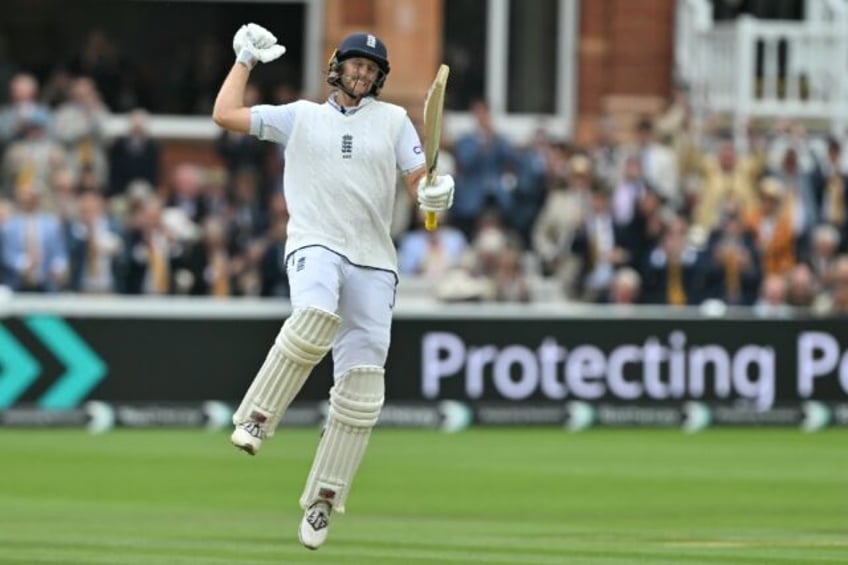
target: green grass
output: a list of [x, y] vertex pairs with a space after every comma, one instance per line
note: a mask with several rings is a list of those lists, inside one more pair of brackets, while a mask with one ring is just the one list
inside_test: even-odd
[[120, 431], [96, 437], [79, 431], [34, 431], [0, 430], [0, 563], [25, 565], [294, 564], [606, 564], [775, 564], [848, 563], [848, 432], [835, 430], [809, 435], [790, 430], [713, 430], [693, 436], [670, 430], [593, 430], [582, 435], [551, 429], [475, 430], [450, 436], [431, 431], [377, 430], [344, 516], [334, 516], [328, 544], [316, 553], [300, 547], [295, 534], [301, 513], [296, 504], [317, 442], [317, 430], [282, 430], [255, 459], [230, 449], [225, 434], [196, 431]]

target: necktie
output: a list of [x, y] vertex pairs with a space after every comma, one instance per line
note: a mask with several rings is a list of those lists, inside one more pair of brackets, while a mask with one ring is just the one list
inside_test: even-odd
[[845, 219], [845, 213], [844, 190], [842, 179], [839, 174], [831, 174], [828, 180], [827, 188], [828, 200], [828, 220], [833, 224], [837, 226], [843, 226]]
[[94, 225], [90, 226], [88, 231], [87, 252], [87, 272], [89, 277], [92, 278], [96, 277], [98, 270], [99, 251], [98, 244], [97, 231]]
[[672, 305], [681, 306], [687, 304], [687, 298], [683, 283], [683, 270], [681, 261], [678, 259], [674, 260], [670, 260], [668, 264], [667, 279], [667, 302]]
[[225, 252], [221, 251], [216, 251], [213, 255], [211, 267], [212, 277], [213, 275], [212, 296], [224, 298], [230, 296], [230, 284], [228, 268], [228, 261]]
[[28, 261], [28, 267], [25, 273], [26, 282], [30, 285], [36, 285], [38, 282], [39, 269], [41, 261], [40, 241], [38, 227], [38, 221], [36, 216], [29, 216], [26, 220], [26, 250]]
[[724, 256], [725, 282], [725, 292], [730, 302], [735, 302], [741, 297], [740, 259], [738, 251], [735, 247], [726, 252]]
[[152, 276], [153, 288], [157, 294], [167, 294], [169, 290], [169, 270], [168, 263], [163, 250], [155, 241], [151, 241], [149, 245], [149, 265], [152, 272]]

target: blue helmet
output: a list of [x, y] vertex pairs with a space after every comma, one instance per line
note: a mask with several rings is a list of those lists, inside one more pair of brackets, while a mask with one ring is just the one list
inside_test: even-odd
[[375, 35], [368, 33], [354, 33], [345, 38], [330, 58], [327, 81], [330, 85], [342, 88], [340, 66], [342, 61], [354, 57], [364, 57], [376, 63], [381, 72], [371, 89], [370, 94], [377, 96], [382, 88], [390, 71], [387, 49], [384, 43]]

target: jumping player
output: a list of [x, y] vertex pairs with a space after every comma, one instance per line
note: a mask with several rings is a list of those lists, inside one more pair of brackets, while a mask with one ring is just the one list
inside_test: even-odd
[[316, 549], [326, 540], [331, 512], [344, 512], [352, 482], [384, 402], [384, 367], [387, 356], [397, 276], [397, 260], [390, 229], [398, 170], [422, 210], [440, 212], [453, 205], [454, 181], [449, 175], [439, 176], [433, 185], [425, 185], [424, 157], [418, 135], [404, 108], [377, 99], [391, 69], [385, 44], [372, 33], [356, 33], [343, 40], [329, 62], [327, 82], [335, 88], [323, 104], [300, 100], [289, 104], [245, 107], [242, 102], [250, 71], [259, 62], [268, 63], [286, 52], [271, 32], [253, 23], [240, 27], [233, 40], [236, 61], [219, 90], [212, 117], [220, 127], [284, 145], [286, 165], [284, 175], [285, 194], [290, 214], [286, 251], [292, 310], [233, 417], [232, 444], [254, 456], [267, 438], [271, 437], [284, 413], [317, 363], [332, 349], [334, 376], [328, 417], [300, 502], [305, 512], [299, 528], [299, 541], [308, 548]]

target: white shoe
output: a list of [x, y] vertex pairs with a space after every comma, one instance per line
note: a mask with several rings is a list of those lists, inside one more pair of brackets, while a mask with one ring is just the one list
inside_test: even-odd
[[313, 504], [307, 509], [301, 522], [298, 532], [299, 541], [308, 549], [315, 550], [319, 548], [325, 541], [328, 535], [329, 519], [331, 512], [331, 505], [325, 501], [321, 500]]
[[231, 441], [233, 445], [251, 455], [255, 455], [261, 447], [263, 442], [267, 437], [267, 433], [262, 425], [252, 421], [249, 421], [239, 424], [231, 435]]

